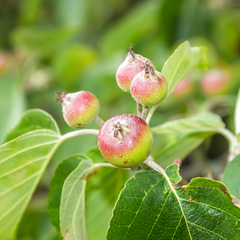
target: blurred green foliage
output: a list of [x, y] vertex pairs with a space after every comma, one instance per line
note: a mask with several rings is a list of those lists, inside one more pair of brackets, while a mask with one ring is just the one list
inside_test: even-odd
[[[0, 141], [2, 142], [6, 134], [16, 123], [26, 109], [39, 108], [46, 110], [56, 119], [60, 127], [61, 132], [65, 133], [72, 130], [63, 120], [61, 113], [61, 105], [54, 102], [55, 92], [75, 92], [81, 90], [89, 91], [97, 96], [101, 105], [100, 116], [104, 121], [117, 114], [128, 113], [136, 113], [136, 105], [130, 95], [123, 92], [118, 88], [115, 79], [115, 73], [117, 68], [124, 59], [130, 45], [133, 44], [136, 52], [152, 60], [156, 67], [160, 72], [164, 63], [178, 44], [186, 40], [190, 41], [192, 46], [204, 45], [208, 48], [209, 69], [215, 69], [227, 71], [229, 75], [228, 83], [231, 87], [219, 95], [210, 96], [201, 89], [201, 81], [206, 72], [196, 70], [191, 72], [188, 77], [193, 83], [193, 89], [180, 97], [173, 94], [163, 102], [153, 117], [151, 122], [152, 126], [174, 119], [207, 110], [220, 114], [226, 122], [229, 128], [233, 130], [233, 113], [236, 95], [240, 86], [240, 1], [228, 0], [158, 0], [143, 1], [91, 0], [86, 1], [82, 0], [0, 0]], [[98, 143], [94, 136], [78, 138], [65, 142], [57, 152], [44, 177], [21, 223], [16, 239], [25, 240], [56, 239], [57, 235], [51, 226], [46, 213], [46, 200], [50, 180], [57, 165], [65, 158], [73, 154], [85, 152]], [[170, 142], [174, 142], [178, 136], [171, 135], [162, 137], [156, 137], [153, 152], [159, 152], [160, 148]], [[211, 150], [211, 139], [201, 148], [206, 156]], [[219, 157], [226, 149], [226, 142], [221, 150], [215, 148], [215, 157]]]

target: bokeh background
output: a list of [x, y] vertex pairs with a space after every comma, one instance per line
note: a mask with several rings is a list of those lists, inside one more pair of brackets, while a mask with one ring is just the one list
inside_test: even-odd
[[[240, 84], [240, 0], [152, 0], [146, 1], [134, 0], [130, 1], [100, 0], [0, 0], [0, 142], [4, 142], [4, 136], [18, 121], [25, 110], [33, 108], [40, 108], [51, 114], [57, 122], [62, 134], [73, 130], [64, 122], [61, 112], [61, 104], [54, 101], [55, 92], [74, 92], [82, 90], [89, 91], [96, 95], [101, 104], [100, 117], [105, 120], [118, 114], [129, 113], [136, 113], [136, 104], [129, 94], [125, 93], [118, 88], [115, 79], [115, 74], [118, 67], [124, 59], [130, 45], [134, 45], [134, 51], [150, 59], [155, 65], [157, 70], [161, 71], [163, 64], [179, 44], [188, 40], [192, 46], [206, 46], [208, 50], [208, 68], [203, 70], [196, 68], [186, 76], [171, 96], [166, 99], [157, 110], [149, 124], [153, 126], [172, 120], [193, 115], [205, 111], [211, 111], [220, 115], [230, 130], [234, 132], [234, 109], [236, 98]], [[49, 185], [57, 165], [64, 159], [73, 154], [86, 152], [97, 144], [95, 136], [85, 136], [72, 139], [61, 145], [45, 173], [20, 225], [17, 235], [17, 239], [24, 240], [48, 240], [57, 239], [57, 235], [48, 218], [46, 210], [48, 191]], [[227, 151], [228, 143], [221, 135], [213, 135], [187, 156], [182, 165], [181, 173], [185, 180], [189, 181], [193, 176], [206, 176], [219, 179], [226, 164]], [[177, 137], [175, 135], [156, 137], [154, 146], [153, 155], [162, 147]], [[92, 124], [91, 128], [99, 128]]]

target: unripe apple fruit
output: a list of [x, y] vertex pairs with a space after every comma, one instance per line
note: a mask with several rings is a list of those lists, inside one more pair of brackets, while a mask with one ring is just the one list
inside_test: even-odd
[[192, 79], [188, 78], [185, 78], [181, 80], [178, 84], [173, 91], [173, 96], [177, 98], [181, 98], [179, 99], [185, 98], [191, 95], [194, 91], [194, 83]]
[[98, 99], [92, 93], [85, 91], [78, 91], [80, 92], [66, 94], [65, 92], [61, 93], [56, 93], [57, 96], [56, 101], [60, 101], [62, 104], [62, 110], [63, 116], [65, 120], [68, 125], [74, 128], [84, 128], [93, 123], [98, 116], [100, 105]]
[[135, 76], [137, 74], [142, 71], [145, 65], [146, 60], [147, 61], [151, 62], [148, 59], [138, 54], [135, 54], [133, 51], [133, 47], [131, 46], [124, 61], [118, 68], [116, 74], [116, 80], [118, 85], [123, 91], [128, 92], [130, 91], [130, 85], [132, 80]]
[[106, 121], [100, 130], [98, 137], [98, 144], [100, 151], [102, 155], [107, 161], [116, 166], [124, 168], [134, 167], [146, 160], [150, 153], [153, 142], [153, 135], [151, 130], [148, 124], [141, 118], [135, 115], [129, 114], [125, 114], [116, 116]]
[[131, 87], [130, 88], [131, 94], [135, 101], [143, 105], [148, 106], [154, 105], [159, 103], [160, 102], [166, 97], [168, 89], [167, 84], [167, 83], [164, 77], [160, 72], [156, 71], [154, 67], [150, 64], [147, 62], [144, 69], [139, 73], [135, 76], [131, 83]]
[[202, 91], [206, 94], [210, 96], [224, 94], [228, 93], [231, 87], [231, 83], [229, 74], [227, 71], [218, 69], [214, 69], [216, 70], [212, 70], [205, 74], [203, 78], [202, 77], [201, 85]]

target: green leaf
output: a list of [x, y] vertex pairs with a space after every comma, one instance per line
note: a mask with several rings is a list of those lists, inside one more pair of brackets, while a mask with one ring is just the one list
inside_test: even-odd
[[193, 67], [196, 65], [204, 65], [204, 61], [206, 61], [206, 48], [202, 47], [191, 47], [188, 41], [186, 41], [180, 45], [168, 59], [165, 63], [162, 70], [162, 73], [166, 79], [166, 80], [168, 84], [168, 95], [171, 94], [174, 89], [178, 84], [191, 69]]
[[13, 31], [11, 36], [13, 44], [17, 47], [23, 48], [28, 51], [31, 55], [43, 57], [49, 57], [58, 49], [76, 34], [77, 30], [76, 27], [47, 27], [37, 27], [23, 27], [17, 28]]
[[97, 145], [93, 147], [84, 153], [84, 155], [85, 155], [89, 158], [95, 163], [99, 163], [107, 161], [102, 157], [102, 156], [99, 149]]
[[[123, 187], [128, 177], [128, 171], [116, 168], [98, 168], [96, 174], [89, 178], [87, 182], [86, 193], [86, 221], [88, 236], [90, 240], [100, 240], [105, 239], [106, 231], [108, 227], [108, 223], [110, 218], [112, 214], [112, 210], [114, 206], [119, 194]], [[95, 162], [93, 163], [98, 163], [105, 162], [100, 152], [98, 147], [94, 147], [84, 154]], [[98, 217], [101, 216], [101, 218]]]
[[29, 0], [23, 0], [22, 2], [21, 0], [21, 5], [19, 13], [19, 19], [22, 25], [23, 24], [32, 24], [36, 22], [40, 15], [41, 9], [42, 11], [42, 6], [43, 0], [37, 0], [33, 1]]
[[161, 166], [166, 167], [173, 163], [175, 159], [180, 159], [182, 162], [186, 156], [196, 148], [204, 141], [214, 133], [205, 132], [203, 133], [192, 133], [185, 136], [179, 138], [165, 147], [161, 149], [154, 155], [154, 159], [156, 159], [156, 162], [161, 165]]
[[239, 133], [235, 136], [237, 137], [237, 141], [240, 142], [240, 133]]
[[143, 36], [145, 36], [146, 32], [150, 32], [156, 24], [158, 15], [158, 11], [159, 9], [154, 2], [148, 1], [142, 3], [137, 6], [119, 21], [111, 26], [107, 33], [105, 33], [101, 41], [101, 48], [104, 53], [111, 54], [115, 51], [121, 49], [125, 49], [129, 47], [130, 43], [135, 42]]
[[64, 183], [66, 179], [77, 167], [80, 164], [81, 160], [86, 159], [87, 158], [82, 155], [78, 154], [78, 155], [73, 156], [65, 160], [60, 164], [59, 165], [55, 172], [54, 176], [52, 179], [49, 192], [48, 205], [48, 212], [51, 222], [56, 229], [59, 234], [60, 231], [60, 222], [59, 218], [60, 214], [60, 203], [62, 190]]
[[0, 116], [1, 114], [0, 121], [0, 142], [1, 144], [3, 140], [6, 133], [16, 124], [23, 113], [25, 109], [25, 103], [24, 94], [22, 89], [20, 85], [20, 81], [13, 76], [8, 76], [10, 77], [4, 77], [0, 78]]
[[48, 163], [59, 143], [60, 136], [54, 131], [46, 129], [41, 129], [26, 133], [19, 137], [5, 144], [0, 147], [0, 239], [7, 239], [12, 235], [18, 224], [25, 210]]
[[224, 128], [224, 124], [219, 116], [215, 114], [211, 113], [203, 113], [205, 114], [201, 114], [191, 117], [168, 122], [153, 128], [152, 129], [153, 133], [163, 134], [174, 133], [179, 133], [184, 132], [188, 133], [203, 132], [216, 132], [220, 129]]
[[236, 207], [232, 202], [231, 196], [225, 185], [219, 182], [213, 180], [201, 178], [197, 178], [193, 180], [186, 186], [175, 189], [169, 177], [176, 179], [179, 178], [178, 172], [171, 169], [171, 175], [167, 177], [168, 170], [163, 174], [153, 171], [144, 171], [136, 174], [127, 182], [125, 187], [121, 193], [114, 209], [107, 235], [107, 239], [121, 240], [134, 239], [185, 239], [183, 240], [192, 239], [196, 240], [209, 239], [234, 239], [236, 240], [240, 238], [240, 208]]
[[237, 136], [240, 132], [240, 88], [239, 90], [236, 103], [235, 110], [234, 119], [235, 121], [234, 120], [235, 124], [235, 132]]
[[180, 177], [178, 170], [179, 172], [179, 165], [177, 164], [173, 164], [169, 166], [165, 171], [165, 172], [167, 175], [169, 179], [172, 184], [175, 184], [181, 181], [182, 179], [181, 175]]
[[87, 180], [86, 195], [86, 221], [87, 229], [89, 240], [100, 240], [105, 239], [106, 233], [108, 226], [109, 219], [111, 218], [113, 208], [120, 192], [124, 186], [125, 181], [126, 183], [128, 171], [120, 169], [114, 168], [105, 168], [98, 168], [96, 174]]
[[[100, 167], [93, 171], [91, 170], [97, 166], [95, 165], [88, 169], [91, 171], [90, 175], [87, 180], [86, 195], [86, 212], [83, 204], [79, 210], [78, 216], [82, 216], [85, 211], [87, 231], [89, 239], [98, 240], [104, 239], [109, 220], [111, 216], [114, 205], [121, 189], [122, 189], [127, 178], [127, 171], [121, 169], [105, 167], [104, 168]], [[48, 210], [51, 221], [59, 233], [60, 232], [59, 215], [59, 211], [61, 194], [64, 182], [71, 173], [79, 165], [80, 161], [86, 159], [86, 157], [82, 155], [76, 155], [62, 162], [57, 169], [51, 184], [50, 191]], [[71, 200], [75, 202], [71, 206], [77, 208], [78, 197], [83, 197], [80, 193], [85, 190], [85, 180], [81, 180], [82, 174], [78, 175], [80, 184], [82, 182], [82, 191], [74, 190], [70, 193], [75, 196]], [[95, 162], [102, 162], [102, 157], [98, 149], [94, 148], [86, 153], [87, 157], [91, 156]], [[68, 229], [74, 228], [72, 221], [68, 219], [66, 223], [72, 226]], [[83, 218], [82, 227], [85, 232], [84, 220]], [[71, 236], [66, 235], [65, 237], [71, 238]], [[72, 215], [72, 212], [67, 212], [71, 215]], [[70, 209], [66, 206], [68, 210]]]
[[23, 115], [21, 119], [17, 125], [12, 129], [8, 133], [5, 137], [5, 141], [3, 142], [7, 142], [25, 133], [35, 130], [43, 129], [47, 129], [51, 130], [55, 132], [59, 135], [59, 130], [57, 125], [55, 121], [52, 117], [51, 115], [44, 111], [39, 109], [30, 109], [32, 110], [27, 110]]
[[93, 162], [89, 159], [87, 159], [82, 161], [74, 171], [69, 175], [65, 181], [63, 186], [62, 193], [60, 208], [60, 226], [62, 235], [65, 240], [80, 239], [85, 240], [83, 239], [88, 239], [86, 230], [85, 217], [85, 192], [86, 178], [89, 172], [94, 166]]
[[63, 81], [61, 80], [68, 82], [68, 84], [72, 84], [72, 81], [76, 79], [77, 76], [93, 62], [96, 58], [96, 53], [93, 48], [87, 45], [83, 44], [74, 44], [64, 48], [56, 53], [53, 57], [52, 64], [53, 62], [53, 69], [55, 77], [59, 81]]
[[231, 193], [233, 195], [239, 199], [240, 199], [240, 161], [240, 155], [239, 155], [229, 163], [224, 172], [223, 178], [222, 182], [227, 186]]
[[60, 0], [55, 2], [56, 6], [55, 10], [57, 19], [63, 26], [69, 26], [73, 25], [78, 27], [79, 28], [83, 27], [83, 25], [86, 21], [86, 17], [88, 16], [88, 11], [87, 6], [88, 8], [88, 2], [80, 0]]

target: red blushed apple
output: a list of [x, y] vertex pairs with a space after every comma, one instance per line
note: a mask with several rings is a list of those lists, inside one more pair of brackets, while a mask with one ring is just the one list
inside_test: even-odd
[[143, 105], [148, 106], [155, 105], [159, 103], [166, 97], [168, 88], [167, 83], [163, 75], [159, 72], [155, 70], [152, 66], [147, 63], [146, 63], [144, 68], [141, 72], [136, 75], [132, 81], [130, 89], [132, 97], [133, 97], [135, 101]]
[[56, 92], [57, 98], [56, 100], [61, 102], [62, 104], [62, 110], [63, 116], [65, 120], [68, 125], [74, 128], [84, 128], [93, 123], [98, 116], [100, 105], [98, 100], [94, 95], [89, 92], [83, 91], [78, 91], [80, 92], [66, 94], [65, 92], [61, 93], [57, 93]]
[[191, 95], [191, 94], [194, 90], [194, 83], [191, 79], [187, 78], [183, 78], [175, 88], [173, 92], [173, 96], [177, 98], [184, 98], [190, 95]]
[[201, 85], [202, 91], [206, 94], [212, 96], [214, 95], [227, 94], [231, 87], [230, 77], [228, 72], [224, 70], [216, 69], [217, 70], [212, 70], [205, 74], [203, 78], [202, 77]]
[[100, 151], [102, 155], [107, 161], [116, 166], [124, 168], [127, 168], [136, 166], [143, 162], [149, 156], [153, 142], [153, 135], [151, 130], [147, 123], [141, 118], [135, 115], [127, 114], [116, 116], [106, 121], [100, 130], [98, 137], [98, 144]]
[[131, 46], [124, 61], [118, 68], [116, 74], [116, 80], [118, 85], [123, 91], [128, 92], [130, 91], [130, 85], [133, 78], [140, 72], [144, 69], [145, 63], [146, 62], [148, 61], [150, 64], [150, 60], [138, 54], [135, 54], [133, 51], [133, 47]]

